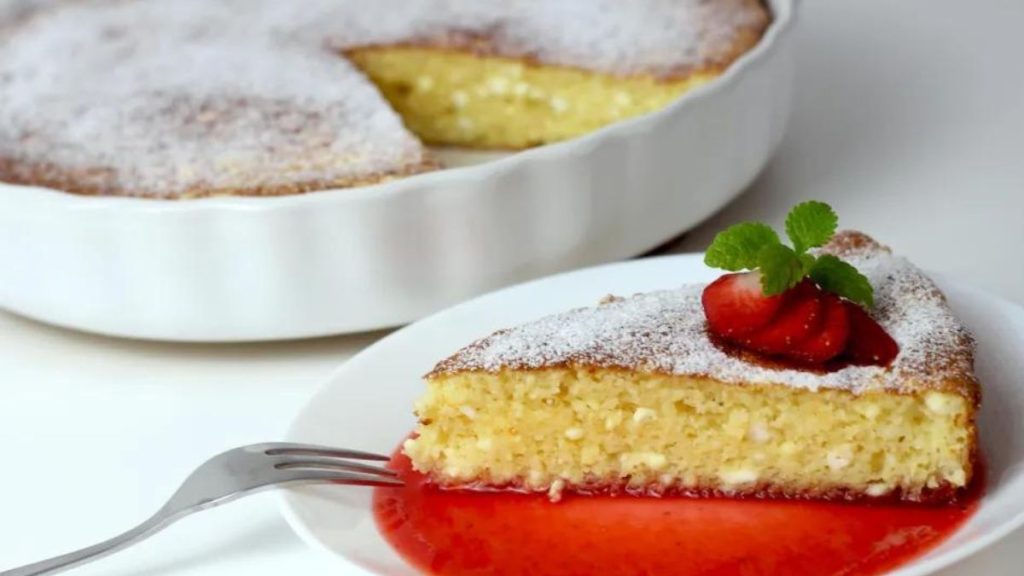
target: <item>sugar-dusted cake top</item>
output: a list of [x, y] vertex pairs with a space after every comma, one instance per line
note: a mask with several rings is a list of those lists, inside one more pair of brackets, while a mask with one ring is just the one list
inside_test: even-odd
[[330, 6], [331, 18], [307, 19], [312, 25], [302, 32], [329, 39], [339, 49], [370, 45], [409, 44], [466, 47], [476, 52], [536, 60], [543, 63], [624, 75], [646, 73], [667, 77], [699, 69], [719, 69], [728, 64], [758, 40], [771, 19], [761, 0], [557, 0], [513, 0], [491, 1], [469, 0], [378, 0], [374, 2], [321, 0], [318, 5]]
[[373, 0], [309, 0], [299, 3], [274, 0], [109, 0], [66, 3], [0, 28], [0, 180], [51, 186], [81, 192], [165, 197], [229, 192], [254, 194], [291, 192], [357, 184], [425, 169], [430, 163], [421, 144], [409, 133], [372, 84], [341, 55], [344, 50], [362, 46], [399, 43], [444, 46], [618, 74], [644, 73], [670, 75], [723, 67], [755, 43], [770, 20], [759, 0], [558, 0]]
[[0, 173], [8, 180], [39, 183], [83, 192], [173, 196], [245, 190], [253, 194], [349, 185], [415, 169], [426, 162], [425, 151], [372, 85], [351, 64], [324, 49], [312, 49], [301, 41], [293, 49], [286, 38], [270, 40], [272, 15], [291, 2], [143, 1], [106, 3], [70, 3], [35, 16], [0, 40]]
[[930, 389], [951, 390], [976, 399], [977, 389], [973, 374], [973, 341], [932, 281], [906, 259], [896, 256], [870, 238], [857, 232], [841, 232], [822, 250], [848, 261], [868, 277], [875, 291], [874, 317], [897, 342], [901, 351], [890, 367], [852, 366], [824, 373], [752, 363], [725, 352], [708, 338], [701, 301], [702, 284], [614, 299], [595, 307], [578, 309], [498, 332], [467, 347], [438, 364], [430, 376], [469, 371], [495, 372], [505, 369], [537, 369], [565, 366], [615, 368], [679, 375], [701, 375], [736, 384], [776, 384], [809, 389], [828, 388], [860, 393], [875, 391], [913, 393]]

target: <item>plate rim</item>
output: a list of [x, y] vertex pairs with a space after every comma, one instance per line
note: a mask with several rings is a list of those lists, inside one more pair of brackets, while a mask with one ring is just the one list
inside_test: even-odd
[[[286, 432], [286, 441], [301, 441], [295, 430], [306, 414], [327, 391], [332, 388], [354, 362], [361, 361], [362, 357], [374, 354], [376, 348], [389, 345], [391, 340], [404, 337], [404, 333], [421, 325], [436, 322], [439, 318], [478, 305], [480, 301], [500, 298], [507, 293], [521, 290], [576, 275], [590, 274], [654, 262], [665, 263], [698, 260], [702, 265], [703, 253], [685, 253], [654, 256], [604, 264], [567, 271], [516, 284], [486, 293], [441, 310], [397, 330], [374, 342], [338, 366], [324, 382], [320, 384], [291, 421]], [[1012, 517], [977, 538], [931, 558], [918, 560], [889, 572], [890, 576], [925, 576], [953, 565], [989, 547], [1024, 526], [1024, 505]], [[277, 494], [278, 507], [286, 521], [304, 543], [343, 566], [370, 574], [376, 574], [327, 546], [299, 516], [296, 504], [290, 499], [303, 497], [293, 489], [286, 487]], [[980, 299], [1000, 307], [1006, 307], [1024, 315], [1024, 306], [1013, 301], [940, 272], [923, 271], [942, 288], [944, 293], [951, 288], [966, 294], [972, 299]]]

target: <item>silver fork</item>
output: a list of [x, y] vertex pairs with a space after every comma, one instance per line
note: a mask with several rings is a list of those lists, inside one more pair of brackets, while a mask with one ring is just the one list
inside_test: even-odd
[[220, 454], [205, 462], [190, 475], [164, 506], [146, 521], [124, 533], [95, 545], [43, 561], [1, 572], [0, 576], [35, 576], [60, 572], [123, 549], [152, 535], [189, 514], [214, 507], [265, 488], [286, 484], [318, 482], [368, 486], [402, 486], [394, 471], [353, 460], [388, 461], [389, 457], [370, 453], [313, 445], [289, 443], [266, 443], [241, 447]]

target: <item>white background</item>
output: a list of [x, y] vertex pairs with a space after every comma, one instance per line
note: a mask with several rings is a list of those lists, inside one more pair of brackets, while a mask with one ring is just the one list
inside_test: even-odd
[[[755, 185], [724, 212], [665, 251], [701, 250], [721, 226], [752, 217], [779, 225], [789, 205], [806, 198], [825, 199], [838, 209], [842, 225], [866, 230], [922, 264], [1024, 304], [1024, 76], [1022, 72], [1024, 3], [1018, 0], [954, 1], [834, 0], [804, 3], [800, 34], [799, 83], [790, 131], [778, 155]], [[338, 364], [374, 340], [381, 333], [281, 344], [205, 346], [128, 342], [65, 332], [0, 313], [0, 570], [92, 543], [129, 527], [155, 510], [193, 467], [215, 452], [237, 445], [280, 438], [293, 414]], [[147, 542], [75, 573], [120, 576], [339, 574], [338, 565], [306, 548], [278, 516], [274, 494], [266, 493], [185, 520]], [[949, 570], [948, 574], [1017, 575], [1024, 560], [1024, 533], [1017, 533], [989, 550]]]

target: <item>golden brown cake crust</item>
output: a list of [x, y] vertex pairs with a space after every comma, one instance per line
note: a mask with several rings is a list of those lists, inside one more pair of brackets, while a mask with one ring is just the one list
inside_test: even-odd
[[[680, 496], [698, 498], [761, 499], [794, 500], [816, 500], [881, 504], [892, 503], [906, 503], [930, 505], [947, 505], [959, 502], [979, 486], [973, 481], [965, 487], [958, 487], [946, 480], [939, 480], [936, 486], [915, 488], [912, 492], [901, 486], [896, 486], [881, 496], [872, 496], [862, 489], [848, 487], [798, 488], [781, 486], [777, 484], [762, 482], [726, 490], [720, 484], [698, 485], [686, 488], [676, 485], [665, 487], [657, 483], [642, 487], [630, 486], [628, 479], [615, 483], [609, 483], [606, 478], [580, 484], [564, 483], [562, 492], [587, 496], [592, 495], [615, 495], [626, 494], [635, 496], [662, 497]], [[521, 483], [495, 485], [483, 483], [447, 482], [442, 475], [432, 474], [429, 482], [446, 490], [535, 492]], [[972, 458], [968, 479], [973, 477], [974, 471], [977, 467]]]
[[[70, 169], [52, 165], [25, 163], [11, 158], [0, 157], [0, 180], [10, 184], [44, 187], [87, 196], [123, 196], [154, 199], [167, 198], [165, 194], [154, 194], [150, 190], [126, 188], [118, 184], [116, 175], [112, 170], [104, 168]], [[440, 168], [439, 163], [427, 156], [421, 162], [388, 172], [368, 174], [355, 178], [347, 178], [329, 181], [311, 179], [284, 184], [255, 184], [215, 188], [201, 185], [178, 191], [171, 197], [180, 199], [219, 196], [284, 196], [333, 189], [371, 185]]]
[[440, 362], [426, 377], [473, 371], [494, 372], [507, 369], [532, 370], [559, 367], [618, 369], [676, 375], [702, 376], [737, 385], [755, 384], [844, 390], [856, 394], [872, 392], [919, 394], [930, 391], [952, 392], [978, 405], [981, 393], [973, 371], [974, 340], [951, 311], [943, 295], [931, 280], [905, 259], [892, 255], [890, 250], [861, 232], [843, 231], [821, 250], [849, 261], [868, 276], [875, 289], [876, 305], [873, 315], [902, 348], [891, 367], [851, 366], [824, 373], [751, 363], [722, 351], [707, 335], [699, 296], [703, 286], [694, 286], [619, 299], [611, 299], [596, 308], [578, 309], [494, 334], [476, 342]]

